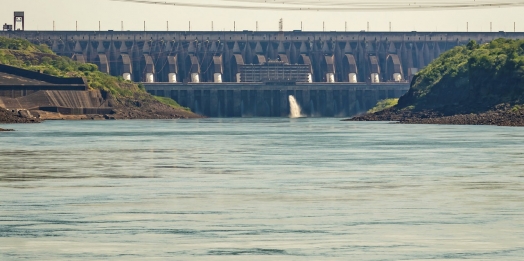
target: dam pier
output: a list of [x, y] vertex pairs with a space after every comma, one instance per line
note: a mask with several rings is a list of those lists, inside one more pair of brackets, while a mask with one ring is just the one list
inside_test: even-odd
[[426, 32], [308, 32], [296, 30], [284, 32], [235, 31], [225, 32], [203, 31], [173, 32], [106, 31], [1, 31], [0, 36], [25, 39], [38, 44], [46, 44], [58, 55], [67, 56], [81, 63], [86, 62], [97, 64], [100, 71], [129, 80], [141, 83], [149, 93], [159, 96], [169, 97], [194, 111], [210, 117], [234, 117], [257, 116], [280, 117], [289, 115], [288, 95], [293, 95], [307, 116], [346, 117], [366, 111], [382, 99], [399, 97], [409, 90], [409, 82], [415, 74], [447, 50], [474, 40], [481, 44], [500, 38], [523, 39], [524, 33]]

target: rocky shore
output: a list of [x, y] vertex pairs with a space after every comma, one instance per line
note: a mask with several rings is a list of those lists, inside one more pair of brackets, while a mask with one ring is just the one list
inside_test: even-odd
[[[65, 115], [58, 113], [39, 111], [17, 110], [19, 111], [7, 110], [0, 106], [0, 124], [25, 123], [39, 123], [45, 120], [107, 120], [140, 119], [181, 119], [202, 118], [203, 116], [179, 108], [175, 108], [152, 99], [113, 98], [112, 103], [113, 108], [112, 113], [101, 115]], [[11, 129], [0, 129], [0, 131], [11, 131]]]
[[154, 100], [134, 99], [124, 98], [126, 99], [119, 99], [114, 102], [114, 106], [113, 113], [105, 116], [106, 119], [179, 119], [202, 118], [203, 116], [181, 109], [176, 109], [170, 106]]
[[27, 114], [27, 111], [15, 111], [7, 110], [3, 108], [0, 107], [0, 123], [38, 123], [42, 121]]
[[392, 121], [407, 124], [434, 124], [457, 125], [485, 125], [508, 126], [524, 126], [524, 108], [512, 107], [508, 105], [500, 105], [495, 108], [484, 112], [450, 114], [432, 110], [415, 111], [401, 110], [394, 108], [388, 109], [375, 113], [357, 116], [345, 121]]
[[395, 121], [401, 123], [424, 124], [488, 125], [507, 126], [524, 126], [524, 40], [497, 39], [487, 43], [481, 44], [471, 41], [465, 46], [458, 46], [442, 54], [434, 61], [417, 73], [411, 81], [410, 90], [399, 99], [397, 105], [385, 110], [352, 118], [351, 121]]

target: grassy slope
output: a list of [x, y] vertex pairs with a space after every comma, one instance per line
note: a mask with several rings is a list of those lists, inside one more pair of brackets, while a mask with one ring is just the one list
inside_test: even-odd
[[389, 98], [391, 99], [387, 99], [379, 101], [376, 105], [376, 106], [371, 109], [366, 112], [368, 113], [373, 113], [387, 109], [392, 107], [398, 104], [398, 98]]
[[466, 46], [459, 46], [443, 54], [416, 75], [412, 82], [409, 92], [399, 99], [396, 109], [434, 110], [444, 112], [466, 113], [471, 112], [480, 112], [492, 109], [499, 104], [508, 104], [512, 106], [517, 106], [524, 103], [524, 40], [515, 40], [499, 39], [487, 44], [479, 45], [472, 41]]
[[26, 40], [20, 39], [12, 39], [0, 37], [0, 63], [35, 71], [40, 71], [47, 74], [63, 77], [85, 77], [90, 88], [104, 90], [110, 92], [116, 99], [129, 98], [144, 100], [155, 100], [172, 107], [176, 109], [187, 110], [189, 109], [182, 107], [175, 101], [169, 98], [152, 96], [137, 84], [125, 80], [121, 77], [116, 77], [105, 74], [99, 71], [96, 65], [92, 64], [81, 64], [65, 57], [55, 55], [46, 45], [35, 45]]

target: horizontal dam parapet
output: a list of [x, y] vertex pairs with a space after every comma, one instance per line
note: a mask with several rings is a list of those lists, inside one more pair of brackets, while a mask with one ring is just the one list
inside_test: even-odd
[[282, 84], [274, 83], [268, 84], [262, 83], [143, 83], [147, 91], [154, 95], [172, 98], [184, 107], [188, 107], [194, 112], [211, 117], [287, 117], [290, 113], [288, 96], [293, 95], [302, 110], [302, 114], [309, 117], [350, 117], [365, 112], [376, 105], [378, 101], [388, 98], [398, 98], [409, 90], [409, 84], [403, 83], [356, 84], [344, 83], [308, 83]]

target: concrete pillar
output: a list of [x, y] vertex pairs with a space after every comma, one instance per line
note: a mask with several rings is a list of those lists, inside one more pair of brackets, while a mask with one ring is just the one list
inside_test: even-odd
[[326, 76], [326, 82], [330, 83], [334, 83], [335, 81], [334, 73], [327, 73]]
[[222, 83], [222, 77], [221, 73], [214, 73], [214, 82], [217, 83]]
[[211, 91], [209, 90], [203, 90], [202, 92], [202, 96], [201, 101], [203, 114], [207, 116], [211, 116], [212, 111], [211, 110]]
[[170, 91], [166, 91], [169, 92], [169, 97], [174, 100], [178, 102], [180, 105], [179, 99], [180, 101], [179, 92], [178, 90], [172, 90]]
[[124, 80], [128, 80], [131, 81], [131, 74], [129, 73], [124, 73], [123, 76]]
[[235, 115], [234, 102], [234, 90], [227, 90], [226, 92], [226, 96], [225, 100], [226, 104], [225, 109], [227, 117], [235, 117], [238, 115]]
[[263, 117], [267, 116], [265, 111], [264, 100], [264, 94], [263, 90], [257, 90], [256, 94], [255, 107], [254, 115], [258, 117]]
[[280, 116], [283, 117], [288, 117], [289, 113], [289, 108], [288, 101], [287, 90], [286, 89], [282, 89], [281, 91], [280, 89]]
[[365, 90], [364, 93], [364, 100], [363, 104], [361, 101], [362, 108], [365, 112], [366, 111], [374, 107], [378, 101], [378, 90]]
[[210, 92], [210, 98], [209, 96], [210, 102], [210, 116], [213, 117], [218, 117], [219, 115], [218, 113], [219, 109], [218, 104], [219, 104], [218, 100], [219, 101], [218, 91], [216, 89], [212, 89]]
[[241, 90], [240, 93], [240, 102], [239, 100], [240, 108], [240, 113], [241, 117], [247, 116], [248, 115], [249, 107], [248, 108], [249, 100], [249, 91], [247, 90]]
[[236, 73], [236, 82], [239, 83], [241, 82], [241, 74], [240, 73]]
[[281, 113], [280, 106], [280, 91], [278, 90], [273, 90], [272, 93], [271, 98], [272, 102], [271, 105], [272, 111], [272, 115], [270, 116], [276, 117], [280, 117]]
[[341, 97], [341, 105], [343, 112], [341, 116], [343, 117], [347, 117], [350, 116], [349, 113], [350, 111], [349, 90], [346, 89], [341, 91], [342, 92]]
[[357, 80], [357, 74], [353, 73], [349, 73], [349, 83], [355, 83], [359, 82]]
[[327, 90], [326, 92], [325, 105], [326, 103], [325, 115], [322, 116], [329, 117], [333, 117], [334, 115], [334, 103], [333, 90]]
[[234, 108], [233, 109], [234, 113], [234, 117], [242, 117], [241, 112], [241, 91], [239, 90], [234, 90], [233, 93], [233, 104]]
[[353, 116], [357, 114], [358, 112], [356, 109], [356, 91], [354, 90], [349, 90], [348, 95], [348, 104], [349, 110], [348, 108], [349, 114], [348, 116]]
[[198, 83], [200, 82], [199, 75], [198, 73], [191, 73], [191, 82], [194, 83]]
[[310, 93], [308, 88], [302, 90], [302, 114], [310, 116], [311, 115], [310, 100]]
[[318, 112], [320, 117], [324, 117], [326, 116], [327, 108], [327, 91], [325, 90], [318, 90]]
[[340, 106], [341, 104], [341, 91], [337, 89], [338, 90], [333, 90], [332, 93], [333, 107], [332, 105], [333, 111], [333, 116], [336, 116], [341, 114], [341, 108], [344, 108]]
[[168, 76], [168, 82], [171, 83], [177, 83], [177, 78], [175, 77], [177, 77], [176, 73], [169, 73]]
[[400, 73], [394, 73], [393, 76], [394, 81], [396, 82], [400, 82], [402, 79], [402, 77]]
[[194, 97], [193, 100], [194, 111], [198, 113], [203, 114], [204, 113], [203, 108], [203, 102], [202, 104], [203, 98], [202, 91], [200, 90], [193, 90]]
[[317, 116], [319, 111], [318, 100], [318, 90], [314, 90], [310, 89], [309, 91], [310, 99], [309, 105], [310, 113], [311, 116]]
[[149, 83], [154, 83], [154, 75], [151, 73], [147, 73], [146, 76], [146, 82]]
[[255, 89], [251, 88], [248, 92], [249, 92], [249, 102], [247, 106], [244, 107], [247, 108], [248, 108], [248, 112], [250, 117], [256, 116], [257, 108], [257, 92]]
[[[217, 114], [216, 112], [217, 117], [226, 117], [226, 109], [225, 107], [226, 103], [225, 92], [224, 90], [218, 90], [216, 94], [217, 106]], [[213, 97], [213, 91], [211, 93], [211, 98], [213, 102]]]
[[371, 76], [371, 83], [380, 83], [379, 76], [379, 74], [377, 73], [372, 73]]
[[195, 100], [194, 91], [190, 89], [191, 90], [187, 90], [187, 107], [189, 107], [194, 113], [195, 111]]

